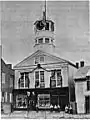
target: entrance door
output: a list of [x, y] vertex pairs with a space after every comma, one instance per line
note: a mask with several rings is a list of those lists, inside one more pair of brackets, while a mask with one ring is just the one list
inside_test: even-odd
[[86, 113], [90, 113], [90, 96], [86, 96], [85, 99], [85, 103]]

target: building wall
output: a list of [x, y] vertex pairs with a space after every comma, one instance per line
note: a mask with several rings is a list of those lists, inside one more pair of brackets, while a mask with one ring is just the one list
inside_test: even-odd
[[[9, 66], [1, 59], [1, 92], [2, 92], [2, 97], [4, 97], [5, 98], [3, 102], [8, 102], [9, 103], [10, 102], [10, 93], [12, 93], [12, 90], [13, 90], [13, 86], [15, 86], [13, 85], [14, 84], [14, 70], [10, 69]], [[7, 97], [7, 98], [6, 98]], [[7, 99], [7, 100], [6, 100]]]
[[75, 100], [75, 87], [74, 76], [77, 70], [78, 69], [70, 65], [68, 65], [68, 77], [69, 91], [70, 95], [69, 98], [70, 102], [74, 102]]
[[87, 87], [86, 81], [83, 81], [79, 82], [79, 81], [75, 83], [75, 93], [76, 97], [77, 109], [77, 113], [85, 113], [85, 99], [84, 92], [86, 91]]

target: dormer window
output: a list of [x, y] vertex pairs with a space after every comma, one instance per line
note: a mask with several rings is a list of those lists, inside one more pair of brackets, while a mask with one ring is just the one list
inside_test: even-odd
[[49, 38], [45, 38], [45, 43], [49, 43]]
[[39, 44], [42, 44], [43, 42], [43, 38], [39, 38], [38, 41]]

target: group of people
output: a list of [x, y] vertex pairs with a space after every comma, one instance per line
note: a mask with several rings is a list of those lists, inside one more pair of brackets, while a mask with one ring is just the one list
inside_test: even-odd
[[70, 105], [66, 105], [65, 108], [65, 113], [71, 113], [72, 115], [73, 111], [72, 106]]
[[[55, 111], [56, 112], [60, 112], [61, 109], [59, 103], [58, 105], [54, 105], [54, 107], [51, 103], [50, 108], [51, 113], [52, 112]], [[70, 105], [66, 105], [65, 108], [65, 113], [67, 113], [72, 114], [73, 112], [72, 106]], [[36, 110], [38, 113], [38, 104], [36, 104]]]

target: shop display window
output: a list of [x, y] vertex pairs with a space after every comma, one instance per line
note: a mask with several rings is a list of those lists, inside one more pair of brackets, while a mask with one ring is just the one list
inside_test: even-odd
[[22, 94], [18, 94], [17, 96], [16, 94], [16, 108], [26, 108], [27, 106], [27, 95]]
[[38, 97], [38, 104], [40, 108], [46, 108], [50, 107], [50, 95], [48, 94], [44, 95], [46, 94], [39, 94]]

